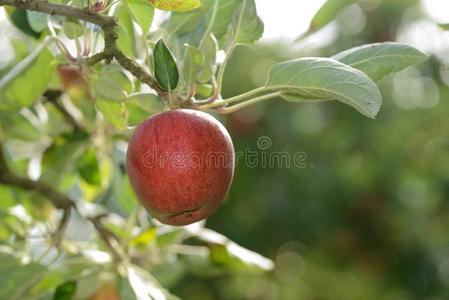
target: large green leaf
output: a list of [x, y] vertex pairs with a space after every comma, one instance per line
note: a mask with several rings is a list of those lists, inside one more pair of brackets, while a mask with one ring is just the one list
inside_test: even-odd
[[270, 71], [269, 78], [266, 84], [270, 89], [282, 91], [284, 93], [297, 96], [306, 99], [321, 99], [338, 100], [353, 107], [363, 114], [369, 117], [374, 118], [378, 112], [382, 102], [382, 98], [379, 90], [375, 83], [365, 74], [358, 70], [332, 59], [322, 58], [301, 58], [288, 61], [274, 65]]
[[179, 79], [179, 74], [177, 66], [174, 58], [172, 54], [165, 44], [161, 38], [156, 44], [153, 55], [154, 63], [154, 71], [157, 82], [161, 89], [168, 91], [176, 89]]
[[403, 44], [392, 42], [387, 42], [385, 43], [380, 43], [365, 45], [347, 50], [333, 56], [333, 59], [340, 61], [362, 71], [375, 81], [377, 81], [392, 73], [398, 72], [408, 67], [423, 61], [429, 57], [413, 47]]
[[3, 253], [0, 253], [0, 299], [16, 300], [20, 300], [25, 298], [29, 289], [41, 279], [43, 275], [47, 272], [47, 268], [39, 264], [31, 262], [23, 265], [17, 258], [11, 255]]
[[150, 5], [148, 1], [142, 0], [126, 0], [125, 3], [127, 4], [130, 14], [131, 12], [132, 17], [142, 29], [144, 36], [148, 32], [152, 23], [154, 14], [154, 8]]
[[18, 110], [23, 107], [27, 107], [33, 104], [44, 92], [47, 88], [51, 76], [55, 67], [53, 63], [53, 56], [50, 51], [43, 44], [17, 65], [6, 75], [0, 79], [0, 109], [7, 110]]

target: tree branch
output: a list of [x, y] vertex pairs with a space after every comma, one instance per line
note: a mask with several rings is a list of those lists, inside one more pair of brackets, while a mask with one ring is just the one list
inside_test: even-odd
[[64, 209], [74, 207], [74, 204], [72, 200], [63, 194], [53, 189], [52, 187], [41, 181], [34, 181], [28, 178], [18, 176], [8, 171], [2, 172], [2, 176], [0, 178], [0, 183], [18, 188], [29, 191], [33, 191], [38, 193], [48, 198], [54, 205], [56, 207], [60, 209]]
[[100, 15], [96, 13], [90, 12], [88, 8], [81, 9], [65, 5], [51, 3], [44, 0], [0, 0], [0, 6], [5, 5], [12, 6], [32, 11], [36, 11], [52, 15], [56, 15], [68, 17], [86, 21], [100, 26], [104, 33], [105, 46], [103, 51], [85, 59], [88, 65], [92, 65], [104, 60], [109, 64], [115, 58], [120, 65], [134, 75], [138, 79], [149, 86], [159, 94], [163, 99], [167, 99], [168, 95], [167, 92], [162, 90], [152, 76], [125, 55], [118, 47], [116, 42], [118, 37], [115, 31], [117, 24], [116, 18], [109, 16]]

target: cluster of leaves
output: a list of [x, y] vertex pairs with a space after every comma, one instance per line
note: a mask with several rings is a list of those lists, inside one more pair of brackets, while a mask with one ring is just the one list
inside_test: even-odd
[[[168, 288], [188, 272], [211, 276], [224, 273], [261, 271], [272, 268], [272, 262], [240, 247], [218, 234], [204, 228], [204, 224], [178, 229], [160, 225], [142, 212], [132, 192], [123, 166], [127, 141], [131, 132], [130, 127], [167, 107], [189, 107], [220, 112], [231, 112], [269, 98], [280, 97], [290, 101], [336, 100], [351, 106], [369, 117], [375, 117], [381, 105], [381, 94], [374, 81], [425, 59], [425, 55], [411, 47], [394, 42], [358, 47], [329, 58], [301, 58], [273, 65], [265, 86], [228, 99], [221, 99], [222, 84], [226, 66], [236, 45], [255, 43], [263, 35], [263, 22], [258, 16], [254, 0], [218, 0], [184, 1], [181, 7], [175, 5], [180, 1], [150, 1], [154, 6], [142, 0], [124, 0], [110, 8], [100, 5], [119, 20], [116, 30], [118, 48], [156, 79], [159, 88], [168, 94], [158, 95], [149, 90], [117, 63], [88, 65], [85, 58], [100, 48], [98, 41], [103, 33], [98, 27], [79, 20], [8, 7], [7, 12], [12, 24], [29, 36], [10, 40], [16, 54], [9, 66], [0, 72], [0, 135], [11, 171], [23, 177], [37, 178], [69, 196], [76, 204], [61, 245], [54, 245], [52, 233], [56, 231], [61, 217], [48, 203], [43, 194], [0, 185], [1, 192], [0, 272], [5, 279], [0, 284], [0, 299], [63, 299], [57, 295], [70, 294], [82, 298], [112, 286], [123, 299], [163, 299], [171, 297], [162, 286]], [[330, 0], [312, 21], [314, 31], [327, 24], [335, 15], [328, 13], [335, 10]], [[111, 244], [104, 243], [89, 220], [100, 216]], [[157, 29], [151, 31], [155, 7], [171, 11]], [[70, 1], [71, 7], [85, 7], [83, 1]], [[111, 252], [111, 246], [120, 253], [119, 262]], [[224, 53], [223, 61], [216, 60], [219, 52]]]

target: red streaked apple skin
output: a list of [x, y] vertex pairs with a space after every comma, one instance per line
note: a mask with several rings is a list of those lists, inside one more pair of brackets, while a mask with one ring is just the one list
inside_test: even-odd
[[234, 173], [235, 157], [232, 141], [225, 127], [209, 114], [193, 110], [183, 109], [178, 109], [158, 114], [145, 121], [137, 127], [129, 145], [127, 156], [127, 169], [130, 182], [140, 201], [150, 214], [163, 223], [178, 226], [187, 225], [205, 219], [215, 212], [222, 203], [230, 187]]

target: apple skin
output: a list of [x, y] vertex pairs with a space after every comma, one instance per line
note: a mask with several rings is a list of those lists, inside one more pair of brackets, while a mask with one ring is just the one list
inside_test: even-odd
[[187, 225], [207, 218], [221, 205], [229, 190], [233, 177], [235, 161], [235, 154], [231, 138], [223, 125], [207, 113], [186, 109], [178, 109], [161, 113], [150, 118], [137, 127], [130, 141], [127, 156], [127, 169], [130, 182], [140, 201], [150, 214], [164, 224], [179, 226]]

